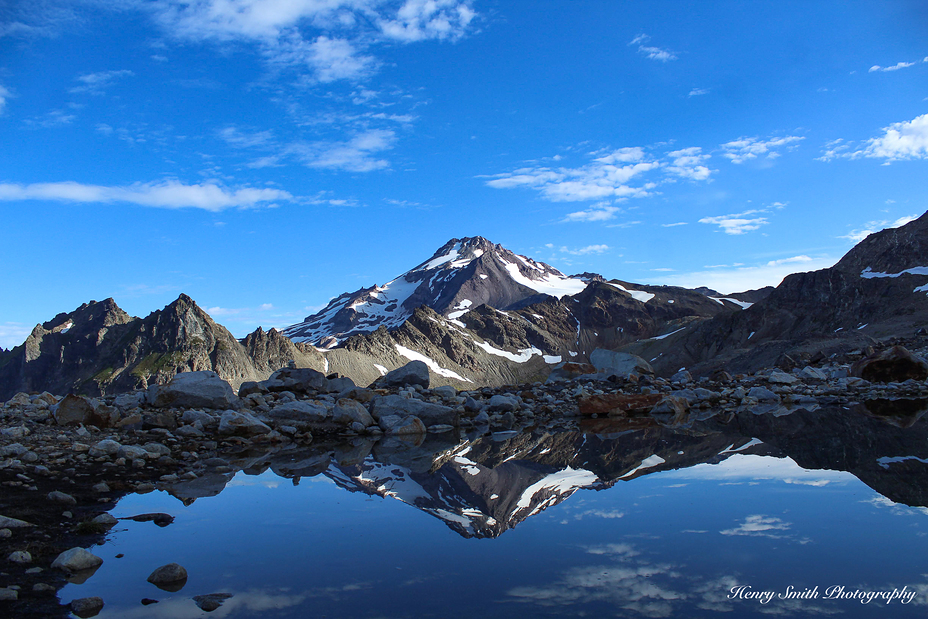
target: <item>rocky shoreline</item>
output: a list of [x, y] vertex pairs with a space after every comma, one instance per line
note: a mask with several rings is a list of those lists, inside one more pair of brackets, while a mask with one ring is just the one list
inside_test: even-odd
[[89, 577], [54, 563], [67, 550], [102, 545], [108, 530], [118, 522], [106, 513], [124, 494], [166, 490], [185, 502], [209, 495], [247, 465], [248, 454], [304, 449], [321, 454], [341, 453], [341, 460], [363, 459], [375, 443], [421, 444], [431, 435], [479, 437], [493, 433], [534, 428], [612, 432], [658, 425], [685, 432], [695, 424], [712, 418], [721, 423], [741, 412], [779, 416], [801, 409], [813, 411], [822, 406], [853, 408], [905, 428], [924, 414], [928, 388], [928, 362], [897, 345], [848, 362], [731, 376], [723, 372], [696, 380], [684, 370], [669, 378], [655, 377], [644, 359], [601, 350], [590, 357], [594, 364], [561, 363], [545, 383], [458, 391], [448, 386], [430, 388], [428, 367], [415, 361], [382, 377], [369, 387], [357, 387], [348, 379], [307, 369], [283, 368], [263, 382], [243, 383], [237, 395], [215, 372], [180, 373], [169, 383], [142, 391], [102, 398], [19, 393], [0, 408], [0, 552], [5, 564], [0, 573], [0, 608], [14, 616], [93, 616], [99, 609], [94, 600], [81, 609], [60, 605], [56, 593], [69, 579]]

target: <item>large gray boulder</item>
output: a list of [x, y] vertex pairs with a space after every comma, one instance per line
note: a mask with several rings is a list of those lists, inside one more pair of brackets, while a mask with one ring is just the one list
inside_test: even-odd
[[85, 423], [94, 412], [94, 403], [85, 397], [72, 394], [69, 394], [57, 404], [51, 407], [53, 416], [58, 425], [76, 425]]
[[425, 388], [429, 386], [430, 378], [427, 365], [423, 361], [414, 360], [399, 368], [393, 370], [375, 381], [373, 385], [379, 388], [386, 387], [396, 387], [410, 385], [419, 385]]
[[222, 435], [252, 436], [270, 433], [272, 431], [270, 427], [253, 416], [249, 413], [230, 410], [226, 410], [222, 414], [219, 425], [218, 432]]
[[337, 401], [333, 411], [333, 420], [337, 423], [350, 426], [353, 423], [357, 422], [367, 427], [375, 424], [375, 421], [365, 406], [355, 400], [347, 398], [342, 398]]
[[424, 434], [426, 431], [426, 427], [422, 420], [415, 416], [409, 415], [405, 416], [397, 415], [385, 415], [380, 418], [379, 423], [380, 428], [388, 435], [403, 435]]
[[314, 429], [330, 419], [330, 412], [325, 406], [305, 401], [292, 401], [274, 407], [261, 415], [266, 419], [272, 420], [275, 424], [292, 426], [302, 431], [309, 429]]
[[590, 361], [599, 373], [624, 377], [628, 377], [631, 373], [646, 374], [654, 374], [654, 370], [647, 361], [642, 358], [635, 355], [602, 349], [596, 349], [590, 356]]
[[446, 406], [424, 402], [416, 399], [405, 398], [398, 395], [389, 395], [376, 398], [371, 402], [371, 416], [379, 422], [384, 416], [405, 416], [412, 415], [417, 417], [428, 427], [435, 425], [445, 425], [458, 426], [460, 422], [459, 414], [453, 409]]
[[55, 568], [70, 572], [78, 572], [84, 570], [95, 568], [103, 563], [103, 559], [80, 547], [76, 547], [63, 552], [51, 563], [51, 568]]
[[233, 405], [235, 398], [231, 385], [213, 371], [197, 371], [180, 373], [174, 376], [170, 382], [157, 388], [153, 403], [157, 407], [198, 408], [229, 409]]
[[265, 381], [261, 383], [266, 389], [272, 392], [290, 391], [303, 394], [313, 391], [328, 392], [329, 388], [329, 382], [325, 375], [310, 368], [281, 368], [275, 372]]

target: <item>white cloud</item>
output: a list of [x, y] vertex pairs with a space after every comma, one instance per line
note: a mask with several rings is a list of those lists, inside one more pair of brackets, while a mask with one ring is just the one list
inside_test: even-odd
[[604, 253], [610, 249], [609, 245], [601, 244], [597, 244], [575, 249], [571, 249], [565, 246], [560, 248], [559, 252], [575, 255], [579, 255], [600, 254]]
[[248, 188], [231, 189], [212, 183], [186, 185], [173, 179], [154, 183], [137, 183], [129, 186], [117, 187], [82, 184], [70, 181], [24, 185], [0, 182], [0, 201], [45, 200], [84, 203], [126, 203], [161, 208], [198, 208], [210, 211], [219, 211], [229, 208], [249, 208], [276, 201], [293, 201], [293, 196], [285, 191], [267, 188]]
[[395, 137], [395, 132], [387, 130], [375, 129], [356, 135], [347, 141], [335, 142], [318, 142], [304, 146], [295, 147], [306, 165], [317, 168], [325, 168], [340, 169], [356, 172], [364, 172], [388, 167], [388, 161], [376, 157], [376, 153], [392, 148]]
[[914, 62], [899, 62], [895, 65], [886, 67], [882, 67], [878, 65], [873, 66], [867, 71], [871, 73], [874, 72], [890, 72], [895, 71], [913, 66], [918, 63]]
[[764, 217], [760, 217], [748, 218], [749, 215], [760, 213], [765, 211], [752, 210], [741, 213], [712, 217], [706, 217], [699, 220], [699, 223], [718, 225], [726, 234], [737, 235], [756, 230], [770, 222]]
[[651, 46], [639, 46], [638, 51], [646, 55], [647, 58], [664, 62], [677, 59], [678, 58], [675, 53], [669, 50]]
[[817, 159], [821, 161], [830, 161], [836, 158], [856, 159], [861, 157], [886, 159], [887, 163], [892, 161], [928, 158], [928, 114], [923, 114], [910, 121], [897, 122], [883, 128], [883, 135], [867, 141], [862, 148], [855, 149], [853, 143], [840, 139], [826, 143], [822, 156]]
[[60, 110], [52, 110], [43, 116], [35, 117], [23, 120], [25, 124], [30, 127], [53, 128], [71, 124], [77, 117], [75, 114], [71, 114]]
[[554, 202], [585, 201], [597, 200], [601, 202], [585, 210], [568, 214], [563, 221], [603, 221], [613, 219], [620, 210], [610, 203], [653, 195], [659, 182], [641, 178], [659, 170], [665, 171], [661, 182], [671, 182], [675, 179], [707, 180], [712, 172], [704, 163], [711, 157], [702, 153], [699, 146], [668, 152], [662, 160], [649, 155], [643, 147], [626, 147], [588, 154], [593, 159], [587, 164], [576, 168], [537, 166], [520, 168], [510, 172], [490, 176], [485, 184], [496, 189], [527, 188], [537, 190], [543, 199]]
[[871, 234], [887, 228], [897, 228], [917, 219], [919, 215], [908, 215], [899, 218], [891, 222], [888, 220], [878, 220], [868, 222], [858, 229], [853, 230], [846, 235], [839, 236], [838, 238], [847, 239], [856, 243], [861, 241]]
[[376, 58], [362, 52], [379, 41], [414, 42], [428, 40], [456, 40], [466, 35], [478, 15], [471, 9], [471, 0], [406, 0], [400, 5], [374, 0], [297, 0], [288, 2], [280, 0], [168, 0], [151, 8], [156, 18], [171, 36], [189, 40], [225, 42], [240, 41], [255, 44], [271, 62], [310, 67], [318, 81], [359, 80], [369, 75], [377, 66]]
[[805, 138], [800, 136], [786, 136], [784, 137], [774, 137], [764, 140], [754, 137], [742, 137], [736, 140], [722, 144], [721, 148], [725, 151], [722, 155], [737, 164], [766, 155], [767, 159], [773, 159], [779, 156], [778, 149], [793, 150], [798, 147], [798, 143]]
[[774, 267], [783, 265], [787, 264], [806, 263], [811, 262], [814, 260], [808, 256], [804, 255], [797, 256], [781, 259], [770, 261], [765, 265], [768, 267]]
[[675, 227], [679, 226], [688, 225], [688, 222], [674, 222], [676, 223], [662, 224], [660, 225], [663, 227]]
[[81, 84], [72, 88], [68, 91], [73, 94], [88, 93], [86, 94], [100, 95], [118, 79], [125, 77], [130, 77], [135, 74], [129, 70], [114, 70], [80, 75], [75, 79]]
[[692, 147], [671, 152], [667, 156], [673, 158], [672, 163], [667, 167], [667, 171], [682, 178], [686, 178], [692, 180], [707, 180], [712, 172], [704, 163], [712, 156], [710, 155], [702, 154], [700, 147]]
[[710, 89], [694, 88], [688, 93], [688, 97], [698, 96], [705, 95], [710, 93]]
[[3, 114], [8, 100], [12, 95], [10, 91], [6, 88], [0, 84], [0, 115]]

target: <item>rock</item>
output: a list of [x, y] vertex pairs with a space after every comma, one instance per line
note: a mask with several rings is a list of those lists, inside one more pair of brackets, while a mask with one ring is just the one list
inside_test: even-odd
[[217, 373], [210, 371], [197, 371], [176, 374], [168, 384], [159, 386], [153, 404], [157, 407], [229, 409], [233, 405], [235, 398], [231, 385], [220, 377]]
[[114, 426], [121, 417], [120, 411], [116, 407], [103, 404], [98, 404], [93, 409], [93, 411], [86, 416], [84, 423], [90, 425], [100, 428], [106, 428]]
[[349, 398], [362, 403], [367, 403], [373, 400], [378, 395], [375, 391], [371, 389], [359, 387], [353, 387], [338, 393], [338, 398]]
[[100, 482], [93, 485], [92, 490], [97, 493], [107, 493], [111, 491], [110, 487], [104, 482]]
[[383, 416], [398, 416], [413, 415], [417, 417], [427, 426], [440, 424], [451, 425], [456, 427], [460, 425], [460, 415], [453, 409], [443, 405], [427, 403], [416, 399], [410, 399], [397, 395], [390, 395], [375, 398], [371, 404], [371, 416], [379, 422]]
[[112, 526], [118, 523], [118, 519], [108, 513], [104, 513], [97, 516], [91, 520], [92, 523], [107, 526]]
[[30, 435], [31, 431], [27, 427], [23, 426], [14, 426], [16, 427], [4, 428], [0, 431], [0, 435], [15, 439], [22, 438]]
[[799, 379], [795, 376], [786, 373], [780, 370], [773, 370], [767, 378], [769, 383], [789, 385], [799, 382]]
[[436, 395], [444, 400], [448, 400], [457, 396], [457, 390], [452, 386], [448, 385], [444, 385], [432, 389], [432, 393]]
[[133, 445], [121, 445], [117, 452], [117, 457], [124, 458], [127, 460], [148, 459], [150, 455], [148, 451], [141, 447]]
[[171, 588], [170, 590], [175, 591], [180, 590], [185, 583], [188, 577], [186, 569], [177, 563], [170, 563], [155, 569], [147, 579], [147, 581], [160, 587], [180, 584], [181, 586], [177, 588]]
[[310, 368], [282, 368], [273, 373], [268, 380], [261, 382], [270, 392], [290, 391], [305, 394], [311, 390], [323, 392], [328, 391], [328, 380], [324, 374]]
[[244, 412], [240, 413], [232, 410], [225, 410], [221, 416], [218, 431], [220, 435], [229, 435], [250, 436], [261, 435], [270, 433], [272, 429], [249, 413]]
[[249, 381], [245, 381], [240, 386], [238, 392], [239, 397], [243, 398], [251, 394], [257, 393], [258, 394], [264, 394], [269, 393], [269, 389], [261, 382]]
[[340, 377], [336, 378], [328, 379], [328, 393], [340, 393], [356, 386], [353, 380], [347, 377]]
[[104, 606], [104, 602], [102, 598], [97, 596], [92, 597], [78, 598], [71, 601], [70, 606], [72, 612], [79, 617], [83, 618], [92, 617], [98, 614]]
[[485, 410], [475, 416], [473, 420], [476, 425], [484, 425], [489, 424], [489, 416]]
[[18, 592], [16, 589], [6, 588], [0, 588], [0, 601], [14, 601], [18, 600]]
[[19, 457], [28, 452], [29, 450], [27, 447], [19, 443], [13, 443], [4, 447], [0, 448], [0, 454], [4, 457]]
[[154, 410], [152, 411], [147, 411], [142, 415], [144, 429], [149, 430], [155, 428], [161, 428], [171, 430], [177, 429], [177, 419], [174, 413], [169, 411], [160, 411]]
[[58, 425], [77, 425], [85, 423], [88, 418], [94, 413], [94, 405], [86, 397], [69, 394], [56, 405], [52, 409], [52, 413], [55, 420]]
[[521, 409], [521, 404], [516, 396], [510, 395], [496, 394], [491, 397], [488, 406], [489, 411], [498, 411], [502, 412], [517, 411]]
[[590, 362], [595, 367], [598, 372], [610, 375], [625, 377], [633, 373], [644, 374], [654, 374], [653, 369], [648, 362], [640, 357], [626, 353], [622, 353], [603, 349], [596, 349], [590, 356]]
[[804, 380], [811, 381], [824, 381], [828, 379], [828, 375], [821, 370], [806, 365], [799, 373], [799, 377]]
[[105, 439], [100, 441], [91, 447], [88, 453], [89, 456], [93, 457], [112, 456], [116, 455], [122, 446], [121, 444], [114, 440], [110, 439]]
[[759, 402], [766, 401], [780, 401], [780, 396], [766, 388], [758, 386], [754, 386], [747, 392], [747, 397], [753, 398]]
[[291, 425], [301, 430], [312, 429], [325, 422], [330, 418], [330, 411], [324, 406], [306, 401], [291, 401], [277, 406], [264, 413], [264, 417], [275, 420], [278, 424]]
[[633, 394], [609, 393], [605, 394], [581, 397], [578, 403], [580, 414], [589, 416], [594, 414], [601, 415], [616, 415], [623, 416], [629, 413], [643, 414], [648, 412], [664, 397], [659, 394]]
[[902, 346], [897, 345], [854, 363], [850, 371], [851, 376], [858, 377], [871, 382], [887, 383], [892, 382], [902, 382], [909, 379], [924, 381], [928, 376], [928, 362], [912, 353]]
[[342, 398], [337, 401], [333, 413], [333, 420], [337, 423], [345, 425], [350, 425], [353, 423], [359, 423], [366, 427], [374, 425], [375, 421], [366, 408], [360, 403], [352, 399]]
[[33, 527], [33, 524], [25, 521], [0, 515], [0, 528], [10, 529], [17, 528]]
[[76, 499], [72, 496], [63, 492], [57, 491], [51, 491], [47, 496], [48, 499], [56, 503], [67, 505], [74, 505], [77, 503]]
[[670, 379], [672, 383], [673, 382], [678, 382], [684, 384], [691, 382], [693, 380], [692, 376], [689, 372], [685, 370], [681, 370], [672, 375]]
[[227, 599], [233, 597], [233, 594], [223, 593], [214, 593], [212, 594], [200, 595], [192, 597], [194, 601], [199, 608], [207, 612], [211, 612], [221, 607], [223, 602]]
[[79, 547], [76, 547], [63, 552], [51, 563], [51, 568], [55, 568], [70, 572], [78, 572], [84, 570], [95, 568], [102, 564], [103, 560], [84, 549]]
[[120, 394], [114, 398], [113, 405], [117, 408], [126, 411], [141, 406], [145, 399], [145, 395], [144, 392], [135, 392], [131, 393]]
[[596, 373], [596, 369], [593, 365], [585, 363], [569, 362], [561, 362], [553, 367], [551, 372], [546, 381], [548, 383], [567, 381], [573, 380], [579, 376]]
[[185, 410], [181, 417], [182, 424], [193, 424], [199, 422], [203, 428], [207, 428], [215, 426], [218, 422], [218, 419], [214, 416], [201, 410]]
[[476, 400], [472, 397], [468, 396], [463, 404], [465, 411], [473, 413], [481, 411], [482, 405]]
[[8, 561], [18, 564], [27, 564], [32, 563], [32, 558], [31, 554], [27, 551], [14, 551], [7, 557]]
[[425, 425], [422, 420], [415, 416], [411, 415], [404, 416], [396, 415], [385, 415], [380, 417], [379, 422], [379, 426], [387, 435], [403, 435], [424, 434], [427, 430]]
[[375, 381], [372, 386], [377, 387], [394, 387], [410, 385], [419, 385], [427, 389], [430, 382], [430, 378], [427, 365], [422, 361], [414, 360], [399, 368], [393, 370], [389, 372]]

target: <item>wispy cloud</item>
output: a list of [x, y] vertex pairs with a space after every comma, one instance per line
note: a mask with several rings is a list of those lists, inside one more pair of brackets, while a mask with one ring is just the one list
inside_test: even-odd
[[707, 88], [693, 88], [686, 97], [698, 97], [709, 94], [710, 90]]
[[780, 156], [780, 150], [790, 151], [795, 149], [804, 138], [800, 136], [786, 136], [782, 137], [771, 137], [767, 139], [762, 139], [755, 137], [742, 137], [736, 140], [722, 144], [721, 148], [725, 151], [722, 155], [734, 163], [739, 164], [764, 156], [768, 159], [774, 159]]
[[878, 72], [893, 72], [901, 69], [908, 68], [920, 63], [924, 63], [928, 62], [928, 57], [924, 58], [924, 59], [911, 62], [900, 61], [894, 65], [888, 66], [872, 65], [868, 71], [869, 73]]
[[688, 222], [674, 222], [676, 223], [662, 224], [660, 225], [663, 227], [675, 227], [679, 226], [688, 225]]
[[232, 189], [212, 183], [196, 184], [185, 184], [175, 180], [152, 183], [140, 183], [119, 187], [82, 184], [70, 181], [24, 185], [7, 183], [0, 183], [0, 201], [14, 201], [43, 200], [82, 203], [126, 203], [159, 208], [198, 208], [210, 211], [219, 211], [231, 208], [249, 208], [280, 201], [293, 201], [294, 197], [288, 192], [276, 189], [247, 187]]
[[[600, 201], [589, 208], [570, 213], [561, 221], [605, 221], [613, 219], [622, 210], [613, 203], [653, 195], [659, 183], [683, 179], [701, 181], [709, 179], [712, 172], [705, 164], [711, 155], [703, 154], [698, 146], [670, 152], [660, 158], [649, 155], [643, 147], [626, 147], [613, 150], [606, 150], [589, 153], [590, 163], [577, 167], [532, 166], [520, 168], [511, 172], [493, 175], [485, 182], [488, 186], [499, 189], [528, 188], [537, 191], [543, 199], [554, 202]], [[652, 180], [643, 178], [662, 169], [664, 175]], [[556, 162], [561, 157], [553, 157]]]
[[15, 322], [5, 322], [0, 324], [0, 347], [7, 348], [12, 348], [23, 343], [31, 332], [32, 328], [24, 324]]
[[4, 113], [6, 105], [8, 100], [12, 95], [10, 91], [6, 88], [0, 84], [0, 116]]
[[856, 243], [861, 241], [871, 234], [887, 228], [897, 228], [917, 219], [919, 215], [906, 215], [893, 221], [887, 220], [879, 220], [869, 221], [860, 228], [851, 231], [846, 235], [839, 236], [838, 238], [846, 239]]
[[601, 254], [609, 251], [610, 247], [604, 244], [590, 245], [585, 247], [572, 249], [566, 246], [557, 247], [553, 244], [550, 243], [545, 245], [549, 249], [553, 249], [565, 254], [578, 255]]
[[804, 260], [805, 256], [782, 259], [758, 263], [743, 263], [707, 265], [701, 271], [681, 272], [655, 277], [655, 283], [659, 283], [693, 288], [705, 286], [726, 294], [770, 286], [777, 286], [787, 276], [795, 272], [819, 270], [833, 266], [837, 260], [827, 256], [814, 257], [808, 261]]
[[719, 531], [723, 535], [728, 535], [765, 537], [777, 539], [781, 539], [789, 536], [783, 533], [791, 528], [791, 523], [785, 522], [778, 518], [761, 515], [750, 515], [738, 527]]
[[52, 110], [44, 115], [25, 119], [23, 121], [27, 127], [34, 128], [52, 128], [59, 127], [71, 124], [77, 118], [76, 114], [66, 112], [62, 110]]
[[759, 229], [760, 227], [769, 223], [767, 217], [749, 217], [752, 215], [765, 212], [764, 210], [750, 210], [740, 213], [710, 217], [705, 217], [699, 220], [699, 223], [718, 225], [726, 234], [733, 235], [738, 235]]
[[105, 90], [112, 85], [115, 81], [124, 77], [130, 77], [135, 74], [129, 70], [113, 70], [80, 75], [76, 79], [80, 84], [70, 89], [69, 92], [73, 94], [84, 94], [100, 95], [104, 94]]
[[409, 43], [427, 40], [456, 40], [466, 35], [477, 16], [470, 0], [406, 0], [402, 4], [382, 2], [378, 0], [336, 0], [289, 2], [274, 0], [242, 0], [234, 3], [223, 0], [203, 0], [193, 3], [183, 0], [168, 0], [152, 8], [155, 17], [170, 36], [187, 40], [225, 42], [237, 41], [255, 44], [271, 63], [310, 69], [317, 81], [360, 80], [374, 72], [379, 64], [374, 55], [366, 51], [379, 42]]
[[639, 34], [629, 42], [629, 46], [637, 45], [638, 52], [650, 59], [662, 62], [667, 62], [678, 58], [674, 51], [653, 46], [644, 45], [649, 42], [651, 37], [645, 34]]
[[897, 122], [883, 128], [883, 135], [870, 139], [860, 148], [855, 147], [853, 143], [840, 139], [827, 143], [819, 161], [828, 161], [838, 158], [856, 159], [860, 157], [885, 159], [887, 163], [892, 161], [928, 158], [928, 114], [923, 114], [910, 121]]

